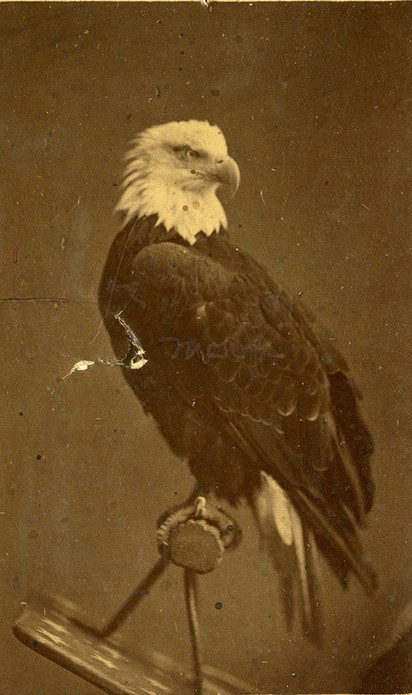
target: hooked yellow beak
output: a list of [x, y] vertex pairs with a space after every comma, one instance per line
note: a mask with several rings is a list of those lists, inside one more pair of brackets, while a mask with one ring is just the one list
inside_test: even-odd
[[219, 184], [227, 188], [231, 197], [233, 197], [237, 191], [240, 183], [240, 173], [239, 168], [235, 160], [228, 156], [221, 162], [216, 163], [213, 173]]

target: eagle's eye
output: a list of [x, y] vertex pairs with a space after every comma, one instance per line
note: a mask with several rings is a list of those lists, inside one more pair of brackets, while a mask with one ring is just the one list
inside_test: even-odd
[[200, 157], [200, 153], [187, 146], [184, 150], [183, 152], [184, 156], [187, 160], [191, 160], [196, 159]]

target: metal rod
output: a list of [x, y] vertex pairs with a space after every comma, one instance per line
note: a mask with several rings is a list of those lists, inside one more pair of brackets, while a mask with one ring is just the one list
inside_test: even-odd
[[195, 678], [194, 687], [195, 685], [194, 695], [204, 695], [202, 668], [201, 648], [200, 639], [200, 632], [197, 607], [197, 578], [195, 572], [185, 569], [184, 572], [184, 583], [186, 607], [190, 634], [195, 673]]
[[167, 565], [167, 560], [163, 556], [151, 569], [147, 575], [132, 593], [126, 600], [117, 612], [103, 629], [98, 631], [101, 637], [106, 637], [113, 633], [125, 620], [134, 608], [135, 608], [142, 598], [148, 594], [149, 590], [152, 586], [165, 570]]

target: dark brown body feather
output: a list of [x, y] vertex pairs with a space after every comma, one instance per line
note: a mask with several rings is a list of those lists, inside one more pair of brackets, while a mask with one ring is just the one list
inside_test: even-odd
[[368, 590], [372, 588], [375, 577], [363, 559], [357, 531], [372, 503], [372, 485], [370, 465], [373, 444], [358, 409], [358, 397], [351, 381], [346, 364], [334, 347], [333, 339], [315, 331], [313, 319], [301, 305], [293, 302], [250, 257], [231, 246], [223, 234], [200, 238], [193, 247], [155, 225], [155, 217], [132, 222], [115, 238], [101, 280], [100, 307], [118, 359], [133, 355], [133, 346], [115, 314], [119, 314], [140, 340], [148, 361], [142, 370], [124, 369], [124, 376], [148, 413], [153, 416], [173, 452], [186, 458], [201, 488], [234, 502], [243, 496], [252, 504], [263, 471], [274, 478], [285, 491], [343, 586], [352, 570]]

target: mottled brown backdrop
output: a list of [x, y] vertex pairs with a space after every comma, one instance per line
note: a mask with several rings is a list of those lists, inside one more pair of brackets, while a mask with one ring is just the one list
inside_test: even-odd
[[[409, 3], [216, 3], [211, 11], [197, 3], [13, 3], [0, 5], [1, 102], [0, 219], [0, 287], [2, 326], [2, 403], [1, 558], [0, 688], [2, 695], [97, 695], [97, 690], [26, 649], [13, 638], [10, 628], [31, 588], [75, 601], [88, 621], [103, 622], [157, 558], [154, 534], [158, 515], [190, 492], [192, 482], [185, 464], [172, 456], [130, 392], [118, 367], [100, 364], [60, 381], [78, 360], [114, 360], [108, 338], [100, 328], [95, 289], [117, 224], [113, 217], [126, 145], [133, 134], [154, 123], [187, 118], [207, 119], [220, 125], [242, 173], [241, 190], [227, 208], [235, 242], [258, 258], [295, 296], [298, 292], [337, 335], [363, 390], [365, 414], [376, 439], [376, 502], [363, 543], [379, 575], [380, 587], [374, 598], [365, 598], [355, 581], [345, 594], [325, 571], [328, 631], [326, 648], [320, 652], [295, 633], [288, 634], [279, 612], [276, 581], [269, 561], [260, 552], [251, 517], [245, 509], [236, 513], [244, 528], [244, 542], [214, 573], [201, 579], [201, 614], [207, 662], [253, 683], [257, 692], [351, 692], [389, 636], [407, 603], [411, 577], [411, 472], [410, 405], [407, 393], [411, 334], [410, 295], [411, 83], [411, 16]], [[173, 567], [123, 629], [124, 642], [135, 652], [154, 648], [190, 664], [180, 571]]]

